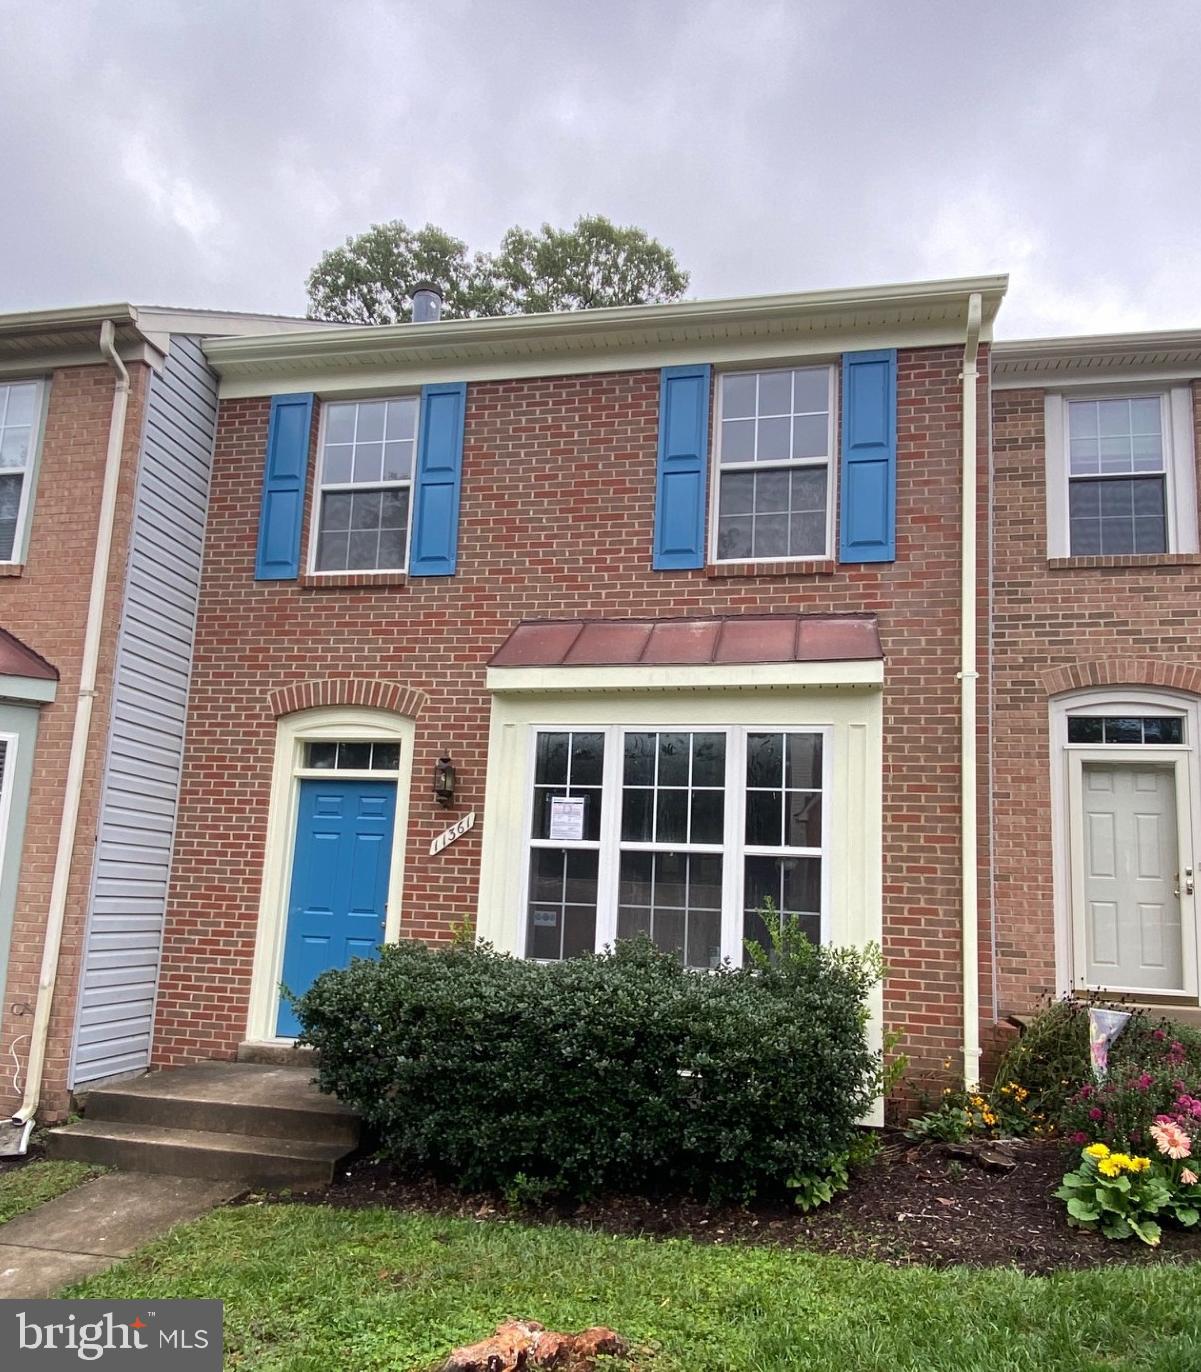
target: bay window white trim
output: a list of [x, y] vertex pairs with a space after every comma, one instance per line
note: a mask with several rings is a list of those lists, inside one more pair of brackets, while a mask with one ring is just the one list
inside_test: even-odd
[[[823, 750], [823, 940], [833, 945], [861, 947], [882, 941], [883, 692], [873, 685], [753, 687], [746, 666], [715, 667], [723, 681], [703, 688], [592, 690], [582, 680], [588, 668], [557, 669], [578, 681], [577, 690], [503, 690], [492, 695], [476, 936], [515, 956], [524, 952], [533, 730], [537, 726], [584, 730], [616, 727], [674, 729], [692, 732], [769, 727], [787, 731], [821, 729], [828, 741]], [[877, 986], [868, 998], [874, 1046], [881, 1041], [882, 989]], [[614, 903], [604, 884], [617, 881], [617, 863], [600, 863], [600, 899]], [[736, 898], [723, 893], [723, 919], [739, 919]], [[616, 755], [607, 749], [606, 765], [620, 771]], [[617, 824], [617, 807], [609, 806], [610, 823]], [[868, 1122], [881, 1122], [879, 1103]], [[829, 670], [832, 664], [801, 664]]]
[[[767, 719], [752, 724], [728, 726], [661, 721], [607, 725], [531, 723], [528, 727], [529, 737], [524, 831], [525, 858], [520, 901], [523, 923], [518, 949], [524, 956], [536, 956], [530, 946], [532, 906], [530, 875], [535, 851], [595, 852], [598, 864], [593, 951], [601, 951], [619, 938], [620, 874], [625, 856], [633, 852], [721, 857], [720, 959], [742, 964], [747, 902], [745, 891], [746, 859], [756, 857], [817, 859], [821, 862], [819, 910], [804, 912], [819, 915], [820, 941], [828, 941], [830, 926], [830, 818], [833, 771], [832, 726], [781, 724]], [[724, 740], [721, 788], [724, 800], [722, 834], [719, 841], [625, 839], [622, 835], [623, 806], [627, 787], [624, 776], [626, 737], [640, 733], [720, 736]], [[817, 846], [751, 843], [746, 837], [747, 795], [747, 737], [752, 734], [773, 734], [786, 738], [804, 735], [821, 738], [820, 821], [821, 842]], [[596, 839], [562, 840], [535, 834], [538, 797], [536, 762], [539, 736], [600, 734], [604, 741], [599, 832]], [[695, 789], [690, 769], [686, 804], [690, 804]], [[781, 784], [782, 806], [787, 807], [787, 792]], [[650, 787], [657, 800], [660, 784]]]
[[1082, 555], [1072, 551], [1069, 512], [1069, 489], [1070, 473], [1068, 407], [1070, 401], [1161, 397], [1167, 553], [1195, 553], [1199, 551], [1197, 497], [1193, 432], [1192, 392], [1188, 386], [1109, 385], [1074, 386], [1063, 391], [1047, 392], [1044, 398], [1044, 426], [1047, 492], [1047, 556], [1054, 559]]

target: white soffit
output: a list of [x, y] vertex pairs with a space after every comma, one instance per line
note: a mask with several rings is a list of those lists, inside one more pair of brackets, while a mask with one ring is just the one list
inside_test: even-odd
[[869, 288], [469, 320], [316, 330], [263, 337], [211, 339], [204, 348], [220, 378], [223, 398], [316, 390], [320, 394], [370, 394], [388, 386], [651, 368], [694, 361], [736, 365], [780, 361], [807, 355], [834, 355], [849, 348], [962, 345], [970, 295], [980, 293], [984, 307], [984, 339], [988, 337], [1008, 282], [1004, 275]]
[[1174, 331], [995, 342], [991, 350], [993, 389], [1035, 388], [1111, 382], [1168, 381], [1201, 377], [1201, 330]]

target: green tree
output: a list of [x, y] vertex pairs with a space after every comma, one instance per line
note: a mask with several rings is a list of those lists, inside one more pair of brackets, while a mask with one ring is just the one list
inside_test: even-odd
[[662, 302], [680, 298], [690, 280], [671, 251], [638, 228], [618, 226], [601, 216], [581, 217], [571, 229], [559, 230], [545, 223], [538, 232], [516, 227], [506, 232], [497, 255], [469, 251], [466, 244], [431, 224], [415, 231], [399, 220], [374, 226], [324, 254], [308, 277], [309, 317], [363, 324], [406, 323], [411, 317], [411, 294], [417, 283], [428, 280], [442, 289], [446, 318], [465, 318]]
[[570, 230], [558, 230], [545, 223], [537, 233], [516, 226], [505, 234], [494, 264], [497, 290], [502, 293], [506, 313], [533, 313], [668, 302], [679, 298], [688, 286], [689, 275], [680, 267], [673, 252], [636, 227], [617, 226], [603, 216], [581, 217]]
[[308, 277], [309, 317], [350, 323], [378, 325], [406, 322], [411, 318], [411, 292], [416, 283], [431, 282], [443, 291], [446, 315], [465, 317], [496, 313], [487, 297], [488, 263], [478, 254], [470, 256], [466, 244], [433, 225], [414, 230], [399, 220], [372, 226], [368, 231], [347, 239], [343, 245], [325, 252]]

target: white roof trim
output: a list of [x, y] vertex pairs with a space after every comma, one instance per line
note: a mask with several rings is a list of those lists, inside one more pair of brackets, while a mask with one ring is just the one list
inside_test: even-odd
[[1008, 389], [1074, 384], [1117, 379], [1125, 382], [1183, 380], [1201, 376], [1201, 330], [1168, 331], [1024, 340], [996, 341], [991, 350], [993, 388]]
[[970, 295], [978, 292], [984, 301], [985, 339], [1006, 289], [1007, 277], [994, 276], [867, 288], [504, 317], [274, 334], [263, 338], [220, 338], [206, 343], [206, 353], [222, 380], [222, 396], [255, 395], [307, 390], [343, 394], [450, 379], [482, 379], [657, 367], [690, 360], [745, 363], [876, 346], [936, 346], [962, 343]]
[[643, 690], [647, 691], [785, 689], [804, 687], [826, 688], [834, 686], [871, 687], [883, 685], [885, 664], [880, 660], [840, 662], [792, 662], [788, 663], [519, 667], [488, 667], [486, 677], [487, 691], [494, 693], [542, 692], [553, 693]]

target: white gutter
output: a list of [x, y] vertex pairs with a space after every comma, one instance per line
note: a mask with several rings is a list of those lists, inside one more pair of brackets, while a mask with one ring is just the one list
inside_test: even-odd
[[130, 377], [115, 347], [114, 321], [105, 319], [100, 326], [100, 349], [116, 373], [82, 658], [74, 722], [37, 997], [26, 1070], [23, 1102], [11, 1122], [23, 1131], [20, 1149], [23, 1153], [40, 1100], [45, 1057], [65, 916], [71, 866], [75, 848], [81, 794], [90, 733], [124, 441]]
[[963, 478], [961, 576], [961, 663], [958, 675], [961, 689], [961, 827], [963, 1006], [963, 1078], [968, 1090], [978, 1083], [980, 1058], [979, 1007], [977, 778], [977, 464], [977, 364], [982, 318], [981, 294], [973, 293], [969, 300], [964, 351], [962, 456]]

